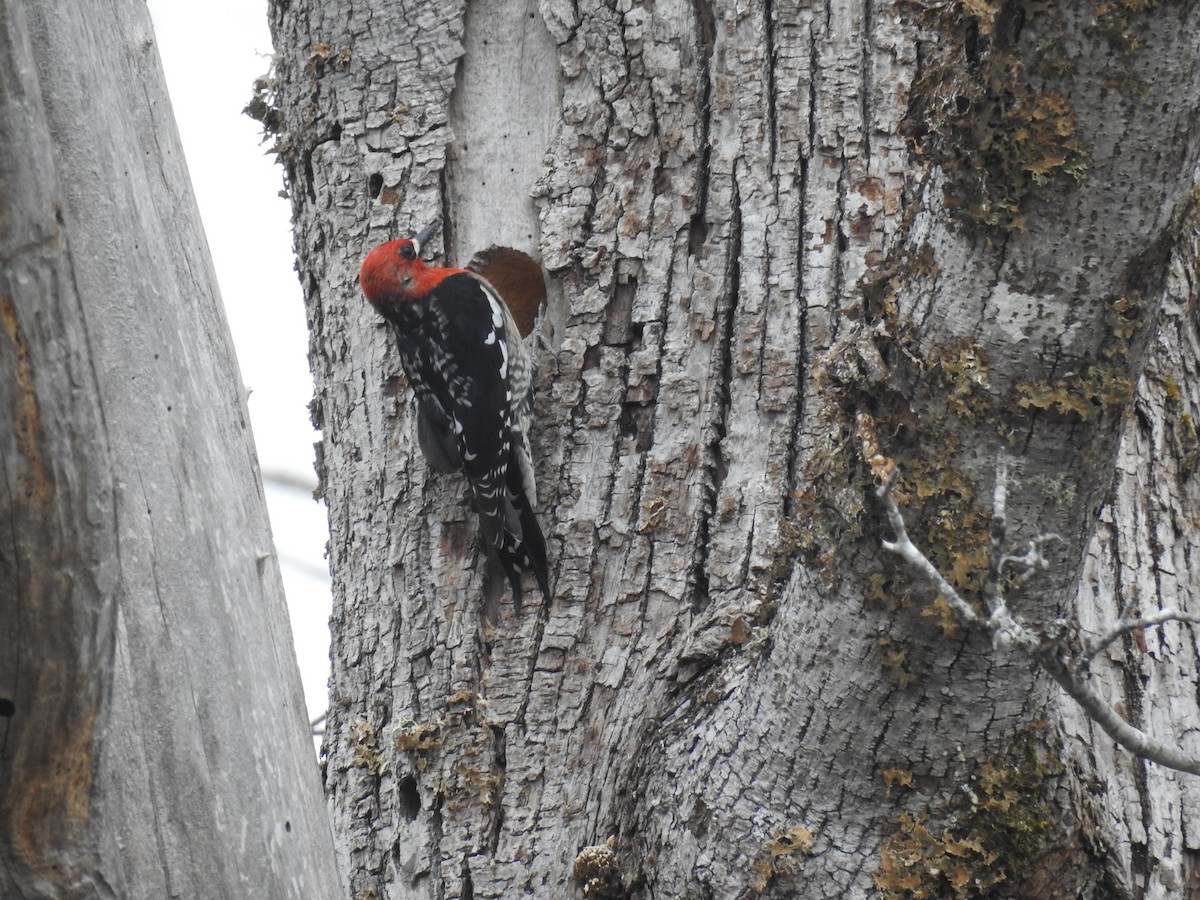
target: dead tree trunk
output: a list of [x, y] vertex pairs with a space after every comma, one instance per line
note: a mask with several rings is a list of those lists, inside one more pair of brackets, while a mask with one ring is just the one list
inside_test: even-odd
[[336, 897], [342, 894], [313, 762], [291, 640], [241, 385], [144, 4], [129, 2], [59, 4], [34, 0], [0, 5], [0, 704], [0, 896], [25, 898]]
[[[869, 457], [891, 460], [911, 531], [958, 590], [978, 601], [988, 573], [989, 510], [997, 450], [1012, 456], [1007, 525], [1014, 539], [1058, 532], [1055, 562], [1012, 600], [1017, 613], [1048, 639], [1070, 641], [1134, 608], [1197, 607], [1197, 365], [1194, 183], [1200, 135], [1196, 5], [1053, 8], [1027, 3], [618, 3], [372, 2], [354, 5], [273, 0], [275, 109], [262, 108], [288, 176], [310, 325], [335, 580], [333, 682], [325, 777], [340, 850], [358, 897], [568, 896], [572, 880], [587, 897], [922, 896], [1166, 896], [1196, 884], [1195, 781], [1124, 754], [1021, 657], [997, 657], [880, 547], [890, 537]], [[492, 601], [460, 480], [432, 475], [415, 448], [412, 405], [389, 334], [362, 301], [354, 275], [371, 245], [415, 230], [446, 214], [445, 258], [458, 265], [491, 242], [532, 253], [547, 270], [549, 294], [537, 343], [539, 424], [533, 432], [556, 596], [541, 614]], [[1112, 647], [1092, 678], [1132, 723], [1196, 753], [1195, 632], [1177, 623]]]

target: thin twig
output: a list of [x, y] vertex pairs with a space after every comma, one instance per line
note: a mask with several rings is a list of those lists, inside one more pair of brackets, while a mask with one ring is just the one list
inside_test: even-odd
[[947, 601], [965, 625], [984, 626], [984, 620], [959, 595], [939, 571], [910, 540], [905, 524], [894, 497], [894, 488], [899, 472], [894, 470], [877, 490], [877, 495], [884, 503], [888, 518], [896, 537], [895, 541], [883, 541], [882, 545], [884, 549], [898, 554], [924, 575]]
[[1019, 566], [1024, 570], [1013, 578], [1013, 585], [1019, 586], [1025, 583], [1038, 572], [1049, 569], [1050, 563], [1043, 553], [1043, 547], [1050, 543], [1067, 543], [1062, 537], [1055, 533], [1046, 533], [1037, 536], [1028, 542], [1026, 552], [1019, 555], [1007, 555], [1002, 557], [998, 566], [999, 574], [1003, 574], [1005, 567], [1010, 564]]
[[1082, 669], [1087, 667], [1095, 656], [1123, 636], [1137, 630], [1142, 630], [1160, 625], [1172, 621], [1179, 621], [1200, 624], [1200, 615], [1188, 614], [1172, 609], [1164, 609], [1148, 616], [1123, 618], [1113, 625], [1110, 629], [1086, 644], [1078, 659], [1077, 668]]
[[993, 495], [993, 511], [989, 531], [988, 573], [983, 588], [983, 596], [985, 604], [990, 614], [994, 615], [1003, 601], [999, 594], [1000, 577], [1004, 559], [1003, 551], [1007, 533], [1007, 521], [1006, 504], [1008, 459], [1002, 447], [997, 453], [996, 466], [996, 476]]

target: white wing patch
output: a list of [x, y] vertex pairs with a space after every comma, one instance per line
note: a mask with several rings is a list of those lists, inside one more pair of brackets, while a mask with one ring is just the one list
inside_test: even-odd
[[[500, 332], [505, 328], [506, 320], [506, 308], [490, 284], [480, 277], [479, 283], [487, 299], [489, 304], [493, 329], [485, 340], [485, 345], [490, 346], [495, 343]], [[499, 341], [502, 359], [500, 373], [502, 379], [508, 379], [508, 349], [505, 341]]]
[[504, 316], [501, 301], [485, 283], [483, 288], [490, 305], [492, 324], [494, 329], [498, 330], [504, 327]]

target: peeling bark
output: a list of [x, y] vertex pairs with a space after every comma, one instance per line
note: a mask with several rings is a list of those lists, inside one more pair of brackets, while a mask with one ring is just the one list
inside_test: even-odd
[[[1186, 102], [1144, 103], [1145, 84], [1175, 99], [1197, 96], [1196, 10], [1177, 5], [1118, 24], [1093, 11], [985, 4], [603, 3], [588, 9], [549, 0], [500, 22], [486, 3], [356, 3], [349, 9], [275, 0], [280, 156], [288, 174], [309, 317], [335, 582], [333, 704], [326, 740], [326, 785], [341, 851], [359, 896], [567, 896], [571, 890], [635, 897], [867, 896], [871, 891], [953, 890], [932, 865], [903, 868], [921, 830], [952, 840], [978, 883], [1015, 896], [1165, 896], [1194, 877], [1186, 804], [1153, 801], [1148, 777], [1190, 797], [1187, 780], [1118, 757], [1021, 661], [993, 662], [883, 556], [869, 470], [856, 457], [854, 410], [874, 413], [888, 453], [903, 460], [923, 546], [938, 545], [959, 591], [982, 583], [994, 452], [1003, 444], [1017, 459], [1008, 508], [1014, 537], [1058, 531], [1068, 547], [1053, 576], [1019, 599], [1021, 616], [1114, 620], [1120, 559], [1186, 553], [1198, 530], [1172, 486], [1184, 476], [1193, 368], [1175, 374], [1175, 430], [1162, 418], [1139, 439], [1139, 414], [1153, 348], [1175, 309], [1174, 354], [1194, 343], [1194, 268], [1183, 254], [1200, 130]], [[451, 213], [450, 260], [458, 264], [492, 241], [532, 252], [548, 272], [549, 297], [536, 344], [539, 419], [533, 438], [556, 597], [544, 611], [517, 616], [478, 552], [460, 481], [432, 475], [414, 450], [412, 408], [387, 336], [360, 299], [353, 278], [369, 246], [423, 225], [442, 209]], [[1140, 681], [1195, 674], [1194, 632], [1181, 623], [1164, 629], [1172, 646], [1115, 663], [1108, 690], [1140, 698]], [[1159, 734], [1186, 740], [1198, 717], [1195, 692], [1175, 686]], [[1160, 486], [1119, 480], [1149, 437], [1181, 468], [1151, 467]], [[1143, 611], [1195, 601], [1145, 575], [1135, 581]], [[541, 166], [510, 135], [547, 126], [539, 104], [555, 104]], [[998, 784], [1020, 798], [1008, 819], [981, 805]], [[986, 863], [969, 848], [985, 832], [1008, 848]], [[1024, 116], [1027, 139], [995, 136]], [[1137, 523], [1162, 515], [1174, 524], [1142, 534]]]

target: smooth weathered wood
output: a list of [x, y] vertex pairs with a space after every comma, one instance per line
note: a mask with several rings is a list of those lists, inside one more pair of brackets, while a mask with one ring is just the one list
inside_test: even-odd
[[[933, 849], [943, 837], [981, 885], [996, 878], [1015, 896], [1168, 895], [1196, 877], [1188, 777], [1118, 757], [1019, 659], [994, 664], [969, 638], [940, 631], [936, 605], [884, 558], [885, 528], [852, 426], [859, 407], [877, 416], [885, 448], [907, 470], [906, 513], [966, 584], [980, 564], [997, 445], [1016, 455], [1008, 511], [1014, 540], [1053, 530], [1067, 539], [1062, 559], [1019, 603], [1034, 623], [1118, 618], [1114, 586], [1130, 576], [1108, 549], [1118, 534], [1124, 559], [1190, 558], [1200, 531], [1167, 489], [1122, 482], [1145, 414], [1178, 467], [1190, 460], [1183, 413], [1194, 411], [1194, 332], [1148, 356], [1169, 312], [1196, 303], [1185, 228], [1200, 130], [1188, 102], [1145, 103], [1145, 84], [1168, 98], [1197, 97], [1196, 8], [1181, 5], [1128, 20], [1019, 4], [609, 2], [583, 6], [547, 0], [536, 10], [550, 38], [463, 2], [331, 4], [274, 0], [281, 159], [288, 174], [310, 323], [335, 579], [333, 705], [326, 739], [327, 783], [340, 853], [363, 897], [571, 896], [575, 856], [586, 846], [632, 897], [865, 896], [912, 878], [933, 896], [952, 890]], [[421, 226], [444, 208], [455, 263], [503, 235], [525, 250], [528, 190], [537, 198], [536, 247], [551, 291], [537, 346], [539, 422], [533, 437], [556, 596], [545, 612], [518, 617], [483, 570], [460, 481], [431, 474], [415, 450], [411, 406], [388, 335], [365, 307], [353, 279], [371, 245]], [[1184, 742], [1200, 718], [1194, 691], [1168, 687], [1154, 697], [1170, 709], [1150, 717], [1138, 682], [1194, 674], [1193, 631], [1165, 628], [1170, 652], [1114, 658], [1107, 695], [1159, 738]], [[543, 121], [537, 103], [556, 106], [540, 173], [531, 184], [464, 161], [480, 147], [500, 167], [511, 142], [499, 124]], [[1142, 410], [1157, 380], [1141, 375], [1152, 357], [1172, 366], [1176, 406]], [[1147, 573], [1136, 584], [1144, 608], [1196, 604]], [[971, 829], [991, 790], [1012, 813], [989, 837]], [[552, 46], [558, 75], [529, 84]], [[511, 168], [526, 173], [530, 148], [518, 147]], [[934, 836], [918, 853], [913, 821]], [[1054, 408], [1055, 389], [1077, 409]]]
[[342, 897], [309, 739], [295, 661], [239, 376], [144, 5], [132, 0], [78, 3], [25, 2], [1, 6], [0, 239], [4, 265], [0, 293], [0, 414], [3, 463], [0, 569], [0, 696], [14, 699], [14, 715], [0, 721], [0, 895], [19, 897]]
[[7, 896], [113, 896], [101, 875], [105, 834], [91, 807], [113, 671], [118, 581], [116, 515], [111, 451], [103, 420], [102, 393], [88, 348], [83, 299], [74, 282], [53, 149], [23, 5], [7, 4], [0, 12], [0, 288], [0, 535], [0, 696], [8, 709], [0, 724], [0, 894]]

